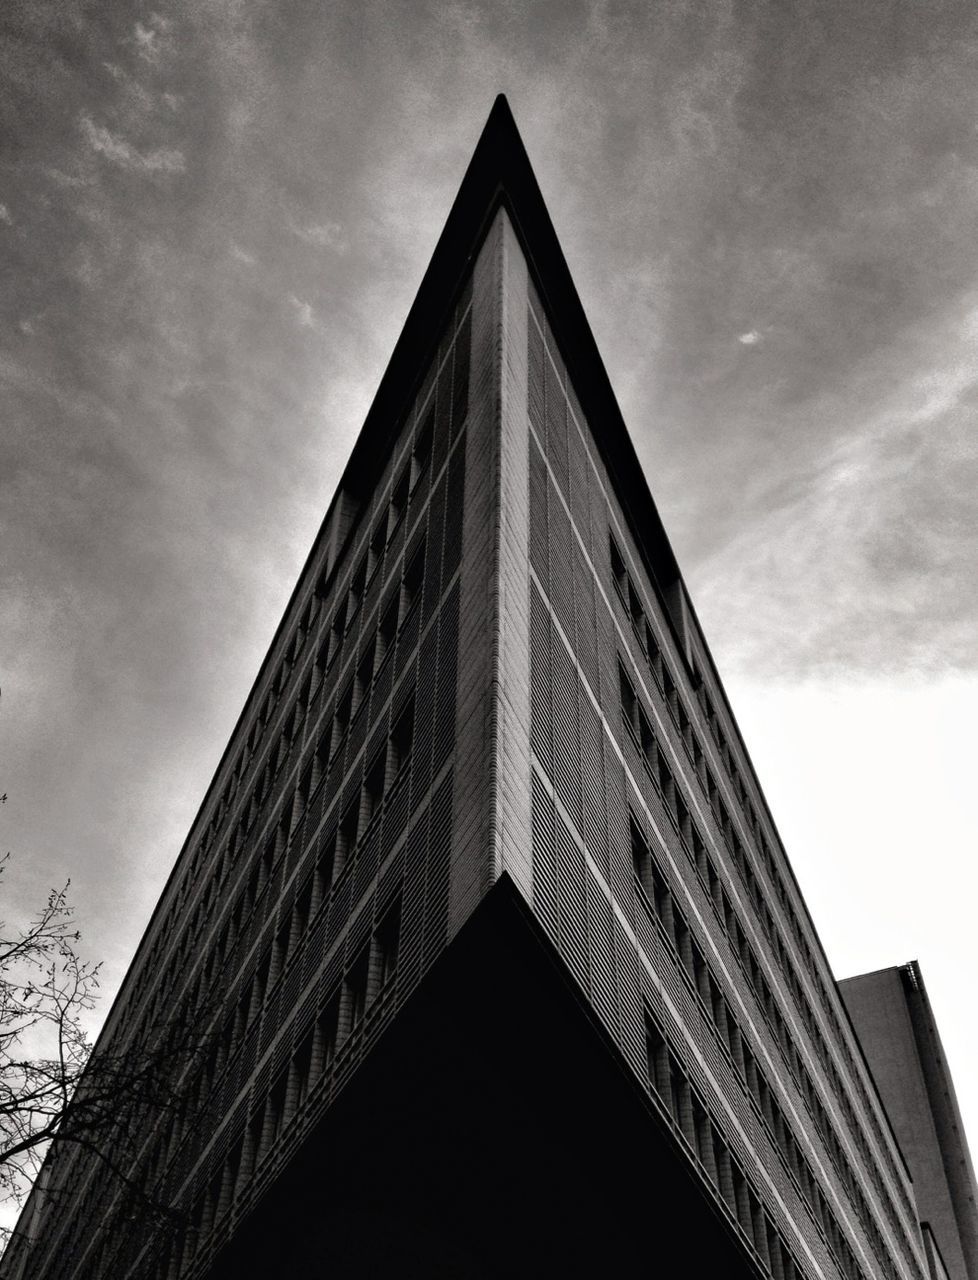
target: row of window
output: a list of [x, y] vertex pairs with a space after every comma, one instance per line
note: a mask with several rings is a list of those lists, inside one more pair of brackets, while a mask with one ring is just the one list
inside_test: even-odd
[[[172, 1243], [154, 1273], [159, 1277], [177, 1276], [233, 1203], [236, 1196], [249, 1187], [257, 1168], [271, 1155], [293, 1119], [297, 1117], [319, 1083], [328, 1079], [338, 1054], [355, 1041], [378, 1003], [391, 989], [396, 976], [400, 942], [401, 904], [399, 896], [386, 910], [369, 939], [350, 962], [337, 992], [325, 1005], [253, 1111], [243, 1131], [190, 1210], [188, 1229]], [[153, 1179], [160, 1177], [185, 1138], [188, 1125], [174, 1117], [155, 1149], [150, 1169]], [[201, 1072], [200, 1086], [189, 1114], [199, 1113], [217, 1073], [209, 1065]]]
[[[776, 1151], [809, 1207], [814, 1221], [824, 1234], [846, 1276], [855, 1277], [861, 1274], [848, 1244], [795, 1137], [767, 1079], [744, 1036], [735, 1015], [674, 897], [633, 815], [631, 822], [632, 856], [639, 898], [668, 940], [725, 1053], [768, 1130]], [[880, 1258], [887, 1258], [885, 1242], [857, 1187], [849, 1188], [866, 1230]], [[803, 1090], [810, 1107], [813, 1102]]]
[[646, 1017], [646, 1038], [649, 1084], [695, 1157], [700, 1168], [764, 1269], [775, 1280], [803, 1280], [804, 1273], [762, 1203], [757, 1191], [711, 1115], [703, 1099], [688, 1077], [662, 1031], [648, 1011]]
[[[389, 656], [397, 636], [417, 606], [424, 580], [425, 542], [423, 537], [410, 555], [399, 584], [382, 611], [378, 628], [366, 643], [346, 688], [338, 699], [330, 729], [320, 740], [313, 758], [300, 781], [293, 804], [285, 806], [276, 839], [281, 848], [298, 821], [311, 794], [342, 743], [350, 725], [365, 706], [373, 679]], [[284, 722], [283, 727], [224, 850], [216, 860], [207, 886], [168, 966], [174, 974], [182, 968], [190, 951], [196, 946], [201, 927], [257, 817], [262, 812], [277, 777], [290, 754], [310, 704], [337, 655], [335, 624], [324, 640], [300, 694]], [[404, 719], [393, 739], [393, 757], [406, 751], [405, 738], [410, 736], [412, 720]], [[136, 1001], [153, 974], [155, 955], [152, 951], [130, 999]], [[376, 798], [378, 783], [376, 770], [367, 797]], [[350, 820], [343, 826], [344, 844], [349, 845]], [[168, 935], [165, 929], [158, 934], [156, 947], [161, 947]], [[158, 984], [157, 1005], [162, 998], [166, 981]], [[151, 1023], [156, 1011], [150, 1008], [143, 1017]]]
[[[744, 845], [737, 834], [685, 708], [659, 648], [615, 538], [609, 535], [612, 576], [618, 593], [628, 611], [641, 649], [678, 729], [732, 857], [777, 958], [779, 966], [822, 1063], [831, 1078], [853, 1138], [867, 1166], [890, 1223], [900, 1239], [912, 1248], [906, 1220], [899, 1219], [864, 1131], [812, 1007]], [[886, 1157], [901, 1204], [911, 1221], [916, 1219], [853, 1057], [813, 955], [757, 817], [738, 772], [736, 790], [765, 857], [765, 862], [830, 1020], [836, 1040], [859, 1091], [864, 1108]], [[653, 732], [631, 689], [628, 718], [634, 735], [644, 744]], [[714, 711], [712, 722], [719, 734], [719, 721]], [[653, 777], [661, 767], [657, 762], [652, 768]], [[733, 758], [727, 746], [724, 760]], [[700, 697], [706, 696], [700, 679]]]
[[[290, 957], [324, 903], [334, 881], [353, 856], [358, 843], [378, 813], [386, 794], [395, 787], [411, 754], [414, 724], [414, 698], [412, 693], [402, 703], [390, 731], [368, 765], [358, 797], [351, 802], [320, 851], [315, 865], [296, 897], [290, 916], [280, 927], [232, 1007], [190, 1098], [191, 1111], [198, 1108], [244, 1039], [252, 1021], [259, 1015], [267, 995], [287, 966]], [[291, 802], [285, 805], [274, 835], [267, 841], [235, 899], [223, 929], [209, 952], [195, 985], [184, 1003], [187, 1009], [199, 1008], [248, 924], [285, 851], [290, 834], [298, 824], [323, 775], [313, 767], [304, 772]], [[168, 979], [164, 975], [146, 1015], [150, 1025], [168, 998]], [[313, 760], [322, 761], [328, 751], [322, 743]], [[181, 947], [170, 964], [180, 964], [186, 948]], [[332, 728], [328, 725], [321, 738], [328, 742]]]
[[[297, 893], [289, 916], [280, 924], [253, 973], [241, 989], [224, 1026], [212, 1071], [218, 1076], [263, 1007], [267, 995], [287, 967], [289, 960], [320, 912], [335, 881], [352, 860], [358, 844], [380, 810], [385, 796], [397, 785], [410, 756], [413, 738], [414, 701], [411, 695], [401, 709], [388, 736], [368, 766], [358, 795], [350, 802], [331, 834], [322, 844], [315, 863]], [[277, 854], [274, 840], [269, 842], [235, 901], [227, 924], [210, 952], [202, 974], [203, 989], [209, 987], [223, 966], [225, 957], [269, 882]], [[297, 792], [296, 809], [309, 803], [301, 788]]]
[[[376, 521], [367, 547], [336, 607], [314, 665], [264, 765], [238, 829], [232, 834], [231, 843], [236, 843], [251, 824], [296, 737], [310, 699], [348, 637], [364, 597], [383, 560], [384, 553], [403, 520], [409, 505], [430, 465], [435, 412], [431, 408], [419, 429], [410, 453], [392, 490], [391, 498]], [[333, 566], [324, 571], [291, 638], [246, 741], [230, 774], [213, 818], [196, 849], [189, 872], [180, 885], [157, 939], [162, 947], [229, 812], [240, 783], [247, 772], [265, 730], [287, 685], [324, 599], [332, 583]], [[419, 590], [424, 568], [424, 551], [422, 546], [411, 557], [400, 590], [387, 605], [379, 633], [380, 658], [393, 641]], [[157, 954], [151, 954], [142, 972], [148, 976], [156, 971]], [[142, 988], [135, 988], [132, 999], [138, 1000]], [[187, 936], [196, 936], [193, 921]]]

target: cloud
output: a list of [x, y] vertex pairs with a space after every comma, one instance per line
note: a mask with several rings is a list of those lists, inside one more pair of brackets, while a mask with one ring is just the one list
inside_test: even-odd
[[755, 329], [742, 333], [738, 336], [738, 340], [742, 345], [749, 346], [756, 345], [760, 340], [760, 335]]
[[88, 115], [83, 115], [80, 120], [80, 126], [90, 147], [111, 162], [130, 172], [157, 173], [184, 173], [186, 168], [185, 158], [182, 152], [174, 148], [160, 148], [144, 153], [137, 151], [128, 141], [113, 134], [107, 128], [95, 124]]
[[304, 226], [292, 225], [292, 232], [303, 242], [322, 248], [330, 248], [340, 252], [346, 250], [346, 242], [342, 226], [334, 221], [326, 224]]
[[289, 301], [296, 313], [299, 325], [304, 328], [315, 328], [316, 324], [315, 315], [312, 306], [307, 302], [299, 299], [294, 294], [289, 296]]
[[978, 374], [973, 369], [970, 383], [924, 416], [913, 408], [843, 440], [762, 507], [744, 508], [742, 531], [691, 573], [695, 600], [726, 670], [755, 677], [793, 680], [821, 676], [877, 679], [886, 674], [929, 676], [974, 668], [973, 636], [978, 625], [978, 583], [975, 579], [973, 494], [978, 488], [978, 446], [975, 439], [974, 402], [978, 402]]
[[160, 15], [155, 13], [150, 16], [148, 25], [138, 20], [133, 29], [132, 39], [138, 55], [146, 61], [154, 65], [158, 64], [165, 53], [169, 52], [171, 23]]
[[8, 208], [5, 203], [0, 203], [0, 222], [9, 225], [13, 225], [13, 220]]
[[229, 251], [232, 258], [249, 266], [254, 266], [256, 262], [256, 258], [235, 242], [231, 242]]

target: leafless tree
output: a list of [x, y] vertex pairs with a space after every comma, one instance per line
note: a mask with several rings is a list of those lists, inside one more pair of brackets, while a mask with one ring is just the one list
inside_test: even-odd
[[[98, 984], [99, 965], [81, 959], [77, 950], [79, 931], [75, 928], [66, 886], [50, 892], [40, 911], [21, 928], [11, 928], [0, 922], [0, 1203], [20, 1202], [39, 1170], [50, 1143], [62, 1127], [91, 1047], [84, 1028], [84, 1016], [94, 1008]], [[7, 869], [8, 854], [0, 862], [0, 876]]]
[[[96, 1007], [100, 965], [82, 958], [67, 885], [50, 893], [41, 909], [24, 926], [11, 928], [0, 922], [0, 1205], [20, 1205], [42, 1171], [44, 1214], [63, 1209], [62, 1199], [76, 1192], [58, 1170], [73, 1148], [84, 1150], [112, 1186], [113, 1221], [136, 1222], [162, 1236], [182, 1222], [181, 1210], [167, 1202], [148, 1172], [145, 1136], [170, 1110], [187, 1119], [188, 1081], [192, 1081], [209, 1043], [200, 1033], [201, 1021], [184, 1015], [128, 1039], [121, 1049], [92, 1047], [85, 1029], [86, 1016]], [[0, 876], [5, 872], [9, 855], [0, 860]]]

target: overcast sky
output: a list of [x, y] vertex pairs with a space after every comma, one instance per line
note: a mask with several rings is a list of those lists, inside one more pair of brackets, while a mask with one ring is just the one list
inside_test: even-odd
[[978, 612], [978, 11], [971, 0], [759, 0], [755, 3], [368, 4], [365, 0], [162, 0], [153, 7], [67, 0], [7, 0], [0, 16], [0, 388], [0, 793], [0, 840], [14, 855], [3, 913], [14, 916], [68, 876], [89, 953], [105, 959], [105, 999], [115, 991], [222, 752], [385, 366], [495, 94], [507, 92], [599, 344], [754, 760], [837, 976], [920, 958], [973, 1139], [978, 1142], [975, 903], [976, 616]]

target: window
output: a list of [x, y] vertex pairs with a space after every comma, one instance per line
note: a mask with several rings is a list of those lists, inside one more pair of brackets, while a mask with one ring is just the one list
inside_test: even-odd
[[321, 902], [329, 890], [333, 882], [336, 856], [337, 834], [335, 830], [325, 843], [317, 860], [314, 875], [317, 901]]
[[271, 971], [271, 954], [267, 953], [256, 970], [250, 989], [246, 1022], [250, 1021], [256, 1015], [263, 1005], [269, 982]]
[[671, 939], [674, 935], [675, 921], [671, 893], [658, 867], [654, 861], [645, 839], [633, 818], [631, 822], [631, 838], [633, 867], [635, 876], [654, 912]]
[[398, 955], [401, 911], [399, 899], [393, 907], [388, 910], [376, 931], [377, 955], [377, 970], [379, 986], [382, 990], [393, 978], [396, 972]]
[[391, 537], [405, 515], [407, 507], [409, 494], [411, 467], [409, 463], [404, 469], [394, 486], [391, 499], [389, 518], [389, 528], [388, 537]]
[[386, 784], [387, 758], [387, 744], [384, 743], [368, 767], [364, 777], [362, 815], [364, 830], [380, 811]]
[[359, 825], [359, 814], [360, 800], [358, 795], [348, 806], [341, 819], [337, 833], [336, 852], [337, 871], [341, 870], [352, 855], [356, 847]]
[[312, 1081], [312, 1068], [313, 1062], [315, 1030], [311, 1029], [303, 1039], [293, 1058], [291, 1086], [297, 1106], [301, 1106], [308, 1095]]
[[364, 594], [367, 578], [367, 571], [368, 557], [365, 553], [354, 574], [350, 585], [348, 599], [348, 609], [347, 624], [358, 609]]
[[349, 1034], [353, 1034], [361, 1028], [366, 1012], [369, 975], [369, 948], [365, 948], [354, 962], [347, 974], [345, 985], [348, 1018]]
[[415, 701], [413, 695], [399, 712], [391, 730], [390, 739], [389, 773], [392, 781], [398, 775], [410, 756], [413, 744]]
[[630, 579], [627, 584], [627, 599], [629, 614], [634, 627], [642, 634], [645, 623], [644, 611], [639, 597]]
[[410, 486], [412, 493], [427, 470], [430, 461], [432, 448], [434, 419], [434, 409], [431, 408], [417, 434], [412, 455], [410, 473]]
[[293, 922], [292, 935], [294, 944], [299, 942], [306, 932], [312, 912], [314, 888], [314, 882], [311, 877], [300, 892], [296, 900], [293, 915]]
[[651, 627], [646, 621], [644, 628], [644, 645], [646, 656], [654, 675], [660, 684], [662, 680], [662, 667], [660, 650]]
[[623, 556], [613, 535], [610, 535], [610, 557], [612, 576], [616, 589], [624, 601], [627, 597], [628, 577]]
[[331, 745], [331, 755], [335, 754], [344, 738], [352, 716], [354, 690], [352, 680], [338, 700], [335, 708], [333, 726], [333, 735]]
[[396, 593], [383, 609], [379, 624], [377, 642], [377, 665], [379, 669], [394, 647], [398, 625], [399, 599]]
[[266, 1125], [263, 1143], [263, 1152], [267, 1150], [277, 1139], [283, 1128], [286, 1116], [286, 1108], [288, 1084], [288, 1077], [287, 1072], [283, 1071], [273, 1087], [268, 1099], [266, 1114]]
[[655, 737], [648, 719], [643, 710], [639, 706], [638, 711], [639, 736], [641, 749], [646, 766], [654, 773], [658, 756], [658, 750]]
[[667, 807], [675, 812], [676, 796], [675, 785], [671, 771], [663, 755], [659, 752], [658, 759], [658, 781], [663, 800]]
[[626, 724], [635, 737], [639, 737], [638, 702], [634, 689], [623, 665], [619, 662], [619, 676], [620, 698], [623, 716]]
[[319, 1074], [328, 1069], [334, 1057], [337, 1043], [339, 1016], [339, 998], [333, 998], [318, 1018], [315, 1027], [313, 1069]]
[[314, 762], [310, 762], [301, 776], [299, 784], [296, 790], [293, 807], [291, 824], [293, 829], [299, 824], [307, 809], [312, 789]]
[[328, 641], [329, 645], [327, 666], [332, 663], [342, 645], [345, 634], [347, 607], [347, 601], [345, 596], [341, 601], [331, 623]]
[[387, 532], [387, 514], [385, 510], [384, 514], [378, 522], [371, 536], [368, 550], [367, 581], [371, 580], [378, 569], [383, 559], [386, 544]]
[[375, 638], [371, 637], [360, 658], [356, 668], [353, 687], [353, 694], [352, 712], [355, 717], [368, 698], [373, 677], [376, 643]]
[[669, 1053], [664, 1037], [650, 1015], [646, 1014], [645, 1028], [649, 1083], [653, 1090], [665, 1100], [668, 1096], [669, 1086]]
[[281, 973], [284, 968], [289, 956], [292, 939], [291, 920], [286, 920], [279, 929], [275, 937], [273, 947], [274, 969], [276, 976]]
[[400, 618], [400, 623], [402, 627], [416, 605], [420, 601], [424, 577], [425, 563], [425, 540], [423, 539], [413, 553], [405, 571], [402, 584]]

